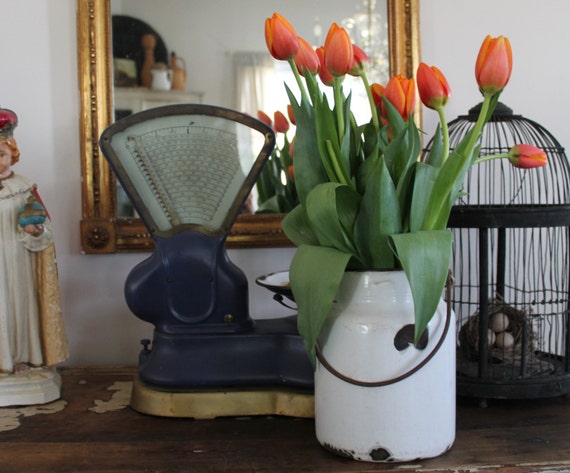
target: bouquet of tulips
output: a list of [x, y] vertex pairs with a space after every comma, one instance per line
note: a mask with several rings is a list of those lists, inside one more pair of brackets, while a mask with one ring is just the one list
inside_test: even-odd
[[[275, 111], [273, 121], [264, 111], [258, 111], [258, 119], [271, 126], [277, 135], [278, 143], [274, 149], [259, 177], [256, 184], [258, 195], [258, 208], [257, 213], [288, 213], [299, 203], [294, 182], [293, 157], [293, 142], [289, 140], [287, 133], [290, 131], [290, 123], [286, 116], [280, 111]], [[287, 111], [292, 124], [295, 124], [290, 105]]]
[[[415, 340], [419, 339], [433, 315], [442, 296], [450, 265], [452, 246], [452, 235], [447, 226], [451, 209], [462, 188], [462, 183], [470, 166], [482, 160], [507, 158], [514, 166], [528, 168], [547, 164], [544, 151], [528, 145], [517, 145], [507, 154], [479, 157], [479, 137], [511, 75], [512, 55], [510, 43], [506, 37], [485, 38], [476, 61], [476, 79], [483, 97], [481, 112], [475, 125], [456, 148], [450, 151], [444, 108], [451, 94], [449, 83], [438, 68], [421, 63], [417, 71], [417, 89], [424, 105], [438, 113], [440, 118], [429, 155], [422, 156], [421, 135], [413, 119], [416, 90], [415, 79], [396, 75], [385, 85], [369, 84], [366, 75], [367, 57], [363, 50], [353, 44], [346, 30], [333, 23], [329, 30], [324, 45], [314, 50], [308, 42], [297, 35], [290, 23], [280, 14], [276, 13], [265, 22], [265, 36], [268, 49], [274, 58], [289, 62], [299, 89], [300, 99], [286, 85], [296, 124], [294, 174], [300, 204], [286, 216], [282, 224], [286, 236], [298, 246], [290, 267], [290, 282], [298, 310], [298, 328], [314, 364], [316, 339], [333, 301], [345, 271], [403, 269], [411, 286], [415, 315]], [[344, 94], [342, 83], [347, 73], [362, 79], [370, 104], [371, 118], [368, 123], [357, 124], [351, 111], [351, 94]], [[331, 104], [321, 89], [323, 85], [334, 89]]]

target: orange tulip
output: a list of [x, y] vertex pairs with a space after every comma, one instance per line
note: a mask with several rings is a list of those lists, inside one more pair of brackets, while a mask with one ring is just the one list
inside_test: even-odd
[[318, 57], [315, 51], [309, 42], [302, 38], [298, 36], [299, 44], [299, 49], [297, 54], [294, 59], [295, 64], [299, 73], [303, 76], [305, 71], [307, 71], [313, 75], [318, 73], [320, 64]]
[[451, 90], [448, 81], [440, 70], [434, 66], [429, 67], [426, 63], [421, 63], [418, 68], [417, 73], [417, 84], [420, 97], [426, 107], [436, 110], [445, 106], [451, 94]]
[[379, 117], [383, 125], [387, 125], [387, 119], [381, 114], [385, 112], [382, 96], [383, 98], [385, 87], [377, 83], [372, 83], [370, 87], [371, 92], [374, 103], [379, 112]]
[[511, 46], [508, 38], [501, 36], [494, 38], [487, 36], [482, 45], [477, 58], [475, 71], [477, 82], [482, 93], [491, 95], [503, 89], [509, 81], [512, 70], [513, 63]]
[[286, 133], [289, 129], [289, 123], [287, 119], [283, 113], [277, 110], [274, 114], [274, 128], [276, 132], [281, 133]]
[[294, 125], [296, 124], [295, 116], [294, 115], [293, 108], [291, 104], [287, 104], [287, 114], [290, 122]]
[[329, 72], [334, 76], [342, 76], [350, 71], [353, 63], [353, 46], [347, 31], [333, 22], [330, 28], [325, 41], [324, 48], [324, 63]]
[[297, 35], [294, 29], [286, 19], [278, 13], [274, 13], [272, 17], [266, 19], [265, 26], [265, 35], [266, 43], [270, 53], [275, 59], [282, 60], [288, 60], [295, 57], [299, 49], [299, 43]]
[[372, 89], [373, 96], [379, 93], [379, 111], [382, 118], [387, 119], [387, 112], [384, 104], [381, 98], [383, 96], [393, 105], [404, 120], [408, 120], [409, 116], [413, 113], [415, 102], [415, 83], [414, 79], [407, 79], [400, 75], [391, 77], [386, 87], [380, 90], [380, 86], [376, 85], [376, 93], [374, 86]]
[[323, 84], [328, 86], [332, 86], [334, 82], [334, 77], [329, 71], [325, 65], [324, 51], [324, 47], [317, 48], [316, 53], [320, 63], [319, 72], [319, 77]]
[[520, 144], [512, 147], [509, 151], [509, 161], [514, 167], [527, 169], [544, 166], [548, 164], [546, 153], [541, 149], [531, 145], [525, 144]]
[[359, 76], [365, 68], [365, 64], [369, 62], [369, 58], [367, 54], [361, 48], [354, 44], [353, 45], [353, 59], [352, 66], [348, 74], [355, 76]]
[[293, 165], [289, 165], [287, 169], [288, 174], [291, 181], [294, 181], [295, 178], [294, 173], [294, 167]]
[[262, 111], [258, 111], [257, 114], [257, 118], [261, 121], [267, 125], [271, 127], [273, 126], [272, 120], [266, 113]]
[[375, 106], [378, 107], [382, 104], [382, 97], [384, 93], [385, 87], [380, 84], [376, 83], [372, 83], [370, 87]]

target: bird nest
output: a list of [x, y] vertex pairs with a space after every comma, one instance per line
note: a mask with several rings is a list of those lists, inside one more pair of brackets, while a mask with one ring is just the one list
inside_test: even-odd
[[[493, 299], [488, 302], [488, 335], [487, 339], [488, 353], [492, 362], [497, 363], [505, 362], [514, 363], [520, 360], [522, 356], [526, 356], [533, 351], [533, 337], [530, 318], [530, 310], [521, 310], [507, 304], [503, 300]], [[478, 311], [470, 316], [461, 328], [459, 334], [459, 344], [462, 351], [468, 359], [479, 360], [479, 331], [480, 315]]]

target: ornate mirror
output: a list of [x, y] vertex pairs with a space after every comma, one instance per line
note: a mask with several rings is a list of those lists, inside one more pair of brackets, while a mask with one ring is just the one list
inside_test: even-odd
[[[98, 146], [98, 140], [103, 130], [114, 120], [111, 39], [111, 9], [110, 0], [77, 0], [78, 68], [81, 99], [80, 130], [82, 173], [82, 209], [81, 232], [82, 249], [86, 253], [104, 253], [150, 251], [153, 247], [153, 242], [140, 218], [117, 216], [117, 195], [115, 179]], [[391, 74], [401, 73], [409, 77], [413, 75], [419, 61], [419, 0], [386, 0], [389, 48], [388, 55]], [[258, 215], [240, 215], [233, 226], [227, 242], [229, 248], [253, 248], [287, 246], [291, 244], [281, 231], [282, 214], [262, 214]]]

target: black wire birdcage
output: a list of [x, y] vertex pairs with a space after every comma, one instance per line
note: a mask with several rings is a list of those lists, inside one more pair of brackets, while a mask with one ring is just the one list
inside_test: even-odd
[[[499, 103], [491, 119], [483, 129], [480, 156], [508, 152], [513, 145], [523, 143], [534, 145], [544, 150], [548, 158], [548, 166], [532, 169], [516, 169], [505, 159], [494, 159], [472, 166], [465, 179], [463, 193], [452, 211], [449, 225], [454, 235], [453, 267], [454, 283], [451, 302], [457, 316], [457, 390], [459, 395], [477, 397], [483, 400], [490, 398], [544, 398], [570, 393], [569, 263], [570, 195], [570, 168], [564, 150], [552, 134], [537, 123], [513, 113], [511, 109]], [[474, 125], [480, 109], [479, 104], [465, 116], [461, 116], [449, 123], [450, 147], [454, 147]]]

